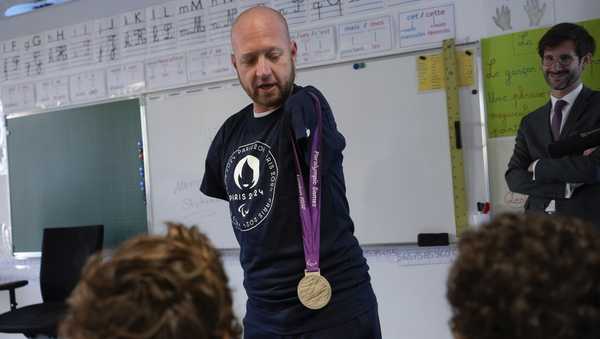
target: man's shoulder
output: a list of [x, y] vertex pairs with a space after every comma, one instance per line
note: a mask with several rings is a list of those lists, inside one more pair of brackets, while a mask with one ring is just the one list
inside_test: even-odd
[[292, 95], [295, 94], [302, 92], [306, 92], [309, 93], [311, 92], [320, 96], [323, 96], [322, 92], [317, 88], [315, 86], [309, 85], [303, 86], [296, 84], [294, 84], [292, 91]]
[[537, 108], [533, 111], [527, 114], [523, 117], [523, 122], [524, 124], [529, 122], [529, 121], [542, 119], [546, 119], [548, 113], [550, 109], [550, 101], [548, 101], [541, 106]]
[[249, 114], [253, 112], [253, 105], [254, 104], [250, 103], [244, 107], [237, 112], [231, 115], [228, 119], [228, 120], [232, 120], [241, 119], [248, 117]]
[[324, 112], [331, 111], [328, 101], [320, 90], [315, 87], [311, 85], [300, 86], [295, 83], [292, 91], [292, 95], [288, 99], [288, 104], [291, 102], [296, 102], [304, 100], [311, 100], [308, 98], [316, 98], [320, 103], [323, 108]]
[[589, 95], [594, 96], [598, 96], [600, 95], [600, 91], [592, 89], [593, 88], [587, 87], [584, 83], [582, 90], [585, 94], [586, 91]]
[[230, 137], [234, 134], [238, 127], [242, 125], [244, 120], [252, 114], [252, 104], [250, 104], [239, 111], [229, 116], [221, 125], [213, 139], [213, 144], [220, 145], [225, 144]]
[[228, 117], [223, 124], [223, 128], [231, 127], [250, 116], [252, 112], [253, 108], [253, 104], [251, 103], [246, 106]]
[[600, 92], [584, 86], [581, 94], [585, 94], [588, 101], [595, 107], [600, 106]]

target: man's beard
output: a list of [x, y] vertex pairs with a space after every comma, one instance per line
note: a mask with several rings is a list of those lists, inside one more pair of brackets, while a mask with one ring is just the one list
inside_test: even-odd
[[291, 94], [293, 87], [295, 79], [295, 66], [292, 61], [291, 68], [289, 78], [285, 83], [280, 83], [277, 78], [273, 76], [276, 81], [274, 85], [277, 90], [273, 95], [261, 95], [258, 87], [254, 84], [252, 85], [252, 89], [244, 88], [246, 92], [250, 97], [254, 103], [260, 104], [262, 106], [266, 108], [273, 109], [282, 106], [285, 101]]
[[560, 72], [564, 74], [563, 75], [563, 76], [559, 82], [557, 82], [553, 81], [551, 77], [550, 72], [546, 72], [544, 75], [546, 81], [552, 90], [560, 91], [565, 89], [574, 84], [577, 80], [577, 75], [575, 74], [571, 71], [567, 71], [565, 72]]

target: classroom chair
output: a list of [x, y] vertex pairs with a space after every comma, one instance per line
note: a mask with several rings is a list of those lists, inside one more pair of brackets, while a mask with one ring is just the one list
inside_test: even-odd
[[103, 243], [103, 225], [68, 227], [54, 228], [45, 228], [43, 234], [40, 273], [40, 286], [43, 303], [16, 308], [15, 289], [27, 285], [27, 280], [0, 284], [0, 290], [9, 290], [10, 296], [11, 310], [0, 315], [0, 333], [21, 333], [27, 337], [31, 338], [41, 335], [51, 337], [57, 337], [57, 326], [67, 309], [66, 300], [78, 282], [82, 268], [90, 255], [102, 249]]

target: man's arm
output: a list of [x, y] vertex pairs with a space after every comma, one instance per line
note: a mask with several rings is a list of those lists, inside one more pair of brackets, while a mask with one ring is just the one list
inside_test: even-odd
[[310, 141], [315, 131], [318, 117], [315, 108], [315, 104], [313, 94], [318, 100], [321, 110], [322, 135], [321, 138], [322, 169], [323, 173], [327, 172], [334, 155], [341, 152], [345, 146], [345, 138], [338, 132], [336, 123], [330, 106], [323, 94], [317, 89], [311, 86], [307, 86], [303, 88], [298, 88], [286, 102], [284, 110], [291, 115], [291, 119], [292, 129], [297, 140], [306, 165], [310, 164]]
[[217, 132], [217, 133], [210, 146], [205, 162], [205, 170], [200, 189], [201, 192], [208, 196], [224, 200], [228, 200], [227, 194], [225, 190], [223, 177], [220, 165], [221, 163], [221, 149], [224, 143], [223, 136], [223, 127]]
[[588, 184], [600, 183], [600, 179], [598, 172], [600, 169], [600, 149], [596, 149], [591, 152], [587, 152], [588, 155], [578, 155], [568, 156], [557, 159], [540, 159], [536, 166], [535, 174], [536, 182], [544, 183], [553, 182], [574, 182]]
[[537, 180], [537, 165], [536, 168], [536, 181], [533, 180], [533, 174], [528, 169], [532, 162], [537, 159], [532, 159], [527, 146], [527, 142], [524, 133], [524, 124], [523, 119], [517, 133], [514, 151], [508, 165], [508, 169], [505, 176], [510, 191], [527, 195], [552, 199], [559, 199], [565, 197], [565, 184], [557, 182], [545, 183]]

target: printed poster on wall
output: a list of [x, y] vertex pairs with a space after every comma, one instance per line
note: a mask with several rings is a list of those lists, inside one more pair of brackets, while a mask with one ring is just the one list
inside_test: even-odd
[[455, 26], [454, 5], [449, 5], [416, 10], [407, 12], [402, 12], [398, 14], [399, 24], [399, 37], [400, 47], [405, 47], [443, 42], [441, 41], [455, 37]]

